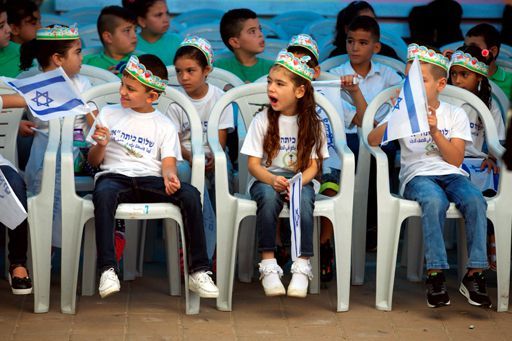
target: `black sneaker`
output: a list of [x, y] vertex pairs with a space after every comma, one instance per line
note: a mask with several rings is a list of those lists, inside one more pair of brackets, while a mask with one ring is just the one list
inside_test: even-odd
[[427, 291], [427, 303], [428, 307], [433, 308], [439, 307], [446, 306], [450, 305], [450, 301], [445, 284], [445, 277], [443, 272], [438, 272], [429, 274], [426, 281]]
[[480, 306], [488, 308], [492, 307], [492, 303], [487, 293], [486, 288], [486, 280], [484, 274], [479, 272], [469, 276], [467, 272], [462, 281], [459, 289], [460, 293], [464, 295], [467, 299], [470, 304], [476, 306]]
[[[16, 295], [27, 295], [32, 293], [32, 282], [29, 276], [25, 277], [13, 277], [13, 271], [18, 267], [25, 267], [24, 265], [18, 264], [11, 264], [9, 270], [8, 277], [9, 283], [11, 287], [12, 293]], [[27, 272], [28, 275], [28, 269]]]
[[320, 245], [320, 253], [321, 273], [320, 278], [322, 282], [330, 282], [333, 278], [334, 256], [334, 252], [329, 240], [327, 242]]

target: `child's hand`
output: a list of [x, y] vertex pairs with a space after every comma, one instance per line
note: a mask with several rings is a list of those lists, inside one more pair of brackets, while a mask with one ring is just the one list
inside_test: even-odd
[[30, 121], [25, 120], [21, 120], [19, 124], [19, 132], [18, 132], [21, 136], [25, 137], [30, 136], [32, 136], [36, 133], [31, 129], [32, 127], [36, 128], [37, 126], [36, 124]]
[[443, 56], [448, 57], [446, 58], [451, 59], [451, 57], [454, 52], [455, 51], [451, 49], [447, 49], [442, 52]]
[[500, 170], [500, 169], [493, 159], [489, 158], [485, 158], [487, 159], [484, 159], [481, 165], [481, 170], [485, 170], [487, 167], [487, 173], [490, 173], [491, 171], [495, 174], [499, 174]]
[[215, 167], [214, 159], [212, 154], [210, 153], [206, 153], [205, 155], [206, 159], [205, 170], [208, 172], [213, 171]]
[[113, 66], [108, 67], [108, 69], [106, 69], [115, 75], [118, 75], [120, 73], [118, 69], [117, 69], [115, 65]]
[[287, 191], [289, 186], [288, 181], [285, 177], [276, 175], [273, 179], [272, 187], [279, 193], [286, 191]]
[[172, 173], [168, 173], [164, 178], [164, 182], [165, 186], [166, 194], [170, 195], [169, 196], [173, 194], [181, 188], [181, 184], [179, 179], [176, 174]]
[[341, 85], [341, 89], [344, 90], [348, 91], [350, 94], [359, 90], [357, 75], [346, 75], [340, 77]]
[[110, 132], [108, 128], [97, 123], [94, 134], [92, 135], [92, 139], [97, 142], [98, 145], [102, 146], [106, 146], [108, 143], [110, 139]]
[[437, 127], [437, 120], [436, 111], [434, 107], [428, 106], [429, 114], [427, 117], [431, 136], [432, 136], [438, 132], [439, 132], [438, 128]]

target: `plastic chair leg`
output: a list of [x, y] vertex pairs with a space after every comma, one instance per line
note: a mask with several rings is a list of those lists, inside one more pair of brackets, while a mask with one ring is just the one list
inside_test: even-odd
[[424, 254], [423, 245], [423, 237], [422, 226], [420, 217], [409, 217], [406, 223], [405, 237], [407, 253], [406, 252], [407, 280], [414, 282], [419, 282], [423, 281]]
[[91, 220], [85, 224], [84, 235], [83, 267], [82, 272], [82, 296], [92, 296], [95, 292], [96, 275], [97, 267], [96, 261], [97, 255], [96, 245], [95, 240], [95, 229], [94, 220]]
[[141, 226], [140, 227], [140, 235], [138, 249], [138, 257], [136, 271], [137, 277], [142, 277], [143, 275], [143, 270], [144, 260], [145, 250], [146, 234], [148, 223], [147, 219], [142, 221], [140, 221]]
[[320, 253], [319, 246], [320, 240], [319, 242], [320, 226], [320, 217], [315, 217], [314, 221], [313, 238], [313, 252], [314, 256], [310, 258], [310, 260], [312, 267], [313, 278], [310, 283], [309, 288], [309, 294], [320, 294]]
[[140, 221], [136, 220], [125, 220], [126, 229], [125, 232], [126, 243], [125, 248], [123, 255], [123, 280], [134, 280], [137, 275], [138, 253], [138, 249], [140, 237]]
[[[164, 221], [167, 256], [167, 265], [170, 295], [173, 296], [181, 296], [181, 283], [180, 264], [179, 247], [180, 247], [178, 234], [179, 232], [179, 226], [174, 220], [168, 219]], [[187, 273], [185, 272], [186, 258], [186, 250], [183, 248], [184, 260], [184, 266], [185, 280], [187, 280]]]
[[223, 311], [232, 311], [232, 296], [234, 275], [235, 263], [234, 265], [238, 235], [238, 230], [240, 222], [235, 219], [224, 219], [217, 226], [217, 285], [219, 289], [219, 295], [216, 302], [217, 309]]
[[457, 232], [458, 230], [457, 237], [458, 235], [457, 244], [457, 250], [458, 258], [457, 256], [458, 270], [458, 277], [460, 282], [464, 276], [466, 272], [466, 266], [468, 258], [467, 240], [466, 237], [464, 219], [457, 219]]
[[[336, 235], [336, 228], [335, 231], [334, 239], [335, 247], [336, 278], [337, 292], [337, 311], [339, 312], [348, 311], [349, 307], [350, 286], [351, 282], [350, 280], [351, 268], [351, 243], [352, 239], [345, 235]], [[334, 218], [332, 221], [333, 225], [340, 227], [339, 231], [344, 231], [343, 224], [349, 224], [352, 222], [345, 222], [344, 212], [338, 211], [334, 211]]]
[[256, 218], [255, 216], [249, 216], [242, 220], [239, 232], [240, 238], [238, 238], [238, 279], [244, 283], [251, 283], [254, 272], [254, 264], [256, 232], [255, 230]]
[[498, 215], [492, 218], [495, 230], [496, 242], [497, 264], [498, 295], [497, 306], [497, 312], [504, 312], [508, 311], [509, 299], [510, 277], [511, 241], [512, 231], [511, 233], [512, 222], [510, 216]]

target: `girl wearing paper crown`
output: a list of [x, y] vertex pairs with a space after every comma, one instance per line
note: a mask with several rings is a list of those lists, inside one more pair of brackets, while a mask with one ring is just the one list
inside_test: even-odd
[[312, 180], [321, 169], [322, 160], [328, 156], [326, 141], [321, 121], [316, 112], [314, 97], [314, 90], [311, 83], [315, 71], [307, 65], [308, 57], [297, 58], [291, 53], [283, 50], [279, 54], [268, 76], [267, 83], [267, 92], [270, 104], [269, 108], [256, 116], [249, 127], [241, 153], [248, 155], [248, 169], [253, 178], [249, 184], [250, 197], [257, 202], [257, 213], [256, 224], [258, 232], [258, 248], [261, 253], [262, 260], [259, 266], [263, 288], [267, 296], [285, 295], [285, 289], [280, 279], [283, 273], [276, 261], [274, 252], [277, 220], [285, 201], [290, 200], [290, 185], [288, 179], [301, 172], [303, 185], [301, 193], [300, 212], [300, 247], [291, 269], [293, 275], [287, 291], [288, 296], [305, 297], [312, 274], [309, 259], [313, 254], [312, 238], [313, 234], [313, 214], [315, 193]]
[[[191, 101], [197, 110], [203, 125], [203, 142], [206, 158], [206, 186], [209, 193], [206, 192], [205, 201], [203, 212], [205, 227], [208, 231], [215, 231], [215, 218], [213, 209], [215, 197], [213, 184], [214, 176], [214, 160], [207, 142], [207, 129], [209, 116], [215, 104], [224, 93], [221, 89], [207, 82], [207, 78], [213, 67], [213, 51], [210, 43], [205, 39], [195, 36], [189, 36], [182, 41], [174, 58], [174, 65], [178, 81], [181, 87], [179, 88]], [[190, 125], [186, 114], [179, 105], [171, 105], [166, 113], [179, 131], [183, 161], [178, 162], [178, 176], [182, 182], [191, 182], [191, 163], [192, 162]], [[223, 111], [219, 124], [219, 142], [225, 149], [228, 132], [234, 131], [233, 111], [231, 105]], [[208, 254], [211, 259], [215, 246], [215, 233], [211, 233], [211, 240], [207, 234]], [[232, 167], [228, 162], [228, 173], [232, 179]]]
[[[500, 140], [505, 140], [505, 127], [500, 110], [491, 96], [492, 90], [488, 78], [488, 68], [491, 61], [488, 51], [475, 46], [463, 46], [452, 54], [449, 72], [449, 83], [462, 88], [471, 92], [480, 98], [490, 110], [496, 126]], [[468, 113], [473, 144], [466, 146], [463, 167], [470, 175], [470, 180], [486, 194], [494, 195], [497, 189], [499, 168], [496, 163], [495, 157], [482, 151], [485, 139], [485, 129], [477, 113], [471, 106], [463, 105], [464, 110]], [[496, 270], [496, 256], [494, 231], [491, 224], [488, 228], [488, 251], [489, 265], [492, 270]]]

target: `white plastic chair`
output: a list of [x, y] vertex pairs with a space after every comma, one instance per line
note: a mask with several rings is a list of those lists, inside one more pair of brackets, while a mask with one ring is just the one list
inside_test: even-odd
[[[82, 234], [85, 229], [84, 244], [84, 263], [82, 287], [82, 294], [91, 296], [94, 291], [96, 272], [96, 254], [94, 224], [94, 208], [91, 200], [78, 197], [75, 192], [73, 177], [73, 166], [72, 141], [73, 119], [66, 119], [63, 126], [62, 145], [62, 199], [63, 225], [62, 238], [61, 309], [63, 313], [75, 313], [77, 281]], [[168, 203], [138, 204], [122, 204], [118, 206], [116, 213], [116, 219], [165, 219], [164, 224], [167, 237], [167, 263], [171, 295], [179, 295], [181, 289], [179, 259], [178, 251], [179, 239], [177, 234], [174, 230], [173, 220], [180, 226], [182, 245], [186, 250], [184, 230], [180, 209], [172, 204]], [[204, 182], [204, 154], [202, 148], [202, 126], [195, 108], [185, 96], [177, 91], [168, 87], [165, 93], [160, 98], [157, 105], [161, 112], [165, 112], [171, 103], [175, 102], [182, 106], [187, 114], [191, 125], [193, 156], [192, 178], [191, 183], [202, 193]], [[109, 83], [92, 89], [83, 94], [84, 101], [94, 101], [99, 108], [108, 103], [115, 103], [119, 102], [118, 83]], [[185, 277], [186, 314], [197, 314], [199, 310], [200, 300], [198, 295], [188, 290], [188, 281]], [[188, 276], [187, 255], [184, 251], [184, 273]]]
[[507, 113], [510, 107], [510, 102], [507, 96], [503, 90], [494, 82], [490, 80], [489, 79], [490, 86], [491, 84], [492, 94], [492, 98], [496, 103], [500, 109], [505, 125], [507, 121]]
[[335, 32], [336, 20], [335, 18], [324, 18], [319, 20], [311, 22], [304, 27], [303, 32], [312, 36], [318, 43], [322, 41], [328, 37], [332, 41]]
[[[229, 84], [234, 87], [239, 86], [245, 84], [242, 80], [232, 73], [221, 68], [215, 67], [212, 71], [208, 76], [207, 81], [211, 84], [220, 88], [220, 89], [224, 89], [225, 86]], [[180, 87], [179, 83], [177, 79], [176, 72], [174, 65], [167, 66], [169, 83], [171, 87]]]
[[[17, 137], [19, 126], [23, 113], [24, 108], [4, 108], [0, 99], [0, 154], [6, 159], [11, 162], [14, 166], [18, 167], [17, 144]], [[9, 94], [17, 94], [13, 90], [2, 82], [0, 82], [0, 95]]]
[[219, 21], [212, 21], [214, 22], [209, 22], [198, 25], [187, 26], [187, 27], [179, 32], [181, 36], [185, 37], [189, 35], [196, 35], [206, 39], [210, 42], [214, 51], [222, 50], [225, 46], [222, 40], [219, 29]]
[[34, 313], [46, 313], [49, 309], [51, 266], [51, 242], [52, 230], [55, 181], [56, 163], [60, 139], [61, 127], [59, 118], [49, 121], [49, 139], [44, 158], [41, 188], [40, 192], [36, 195], [28, 198], [27, 204], [27, 208], [32, 258], [32, 273], [34, 297]]
[[[112, 73], [106, 70], [90, 65], [82, 64], [80, 71], [80, 75], [87, 77], [93, 86], [99, 85], [112, 82], [120, 83], [120, 79]], [[30, 69], [19, 74], [17, 78], [25, 78], [33, 76], [41, 73], [38, 67], [34, 67]]]
[[283, 39], [285, 40], [289, 38], [288, 34], [280, 27], [275, 25], [271, 20], [265, 19], [259, 19], [260, 25], [264, 36], [267, 38]]
[[286, 49], [288, 45], [288, 41], [287, 40], [277, 39], [272, 39], [270, 38], [265, 40], [265, 49], [264, 53], [267, 57], [263, 57], [271, 60], [275, 60], [278, 54], [282, 49]]
[[[372, 57], [373, 62], [374, 61], [390, 67], [397, 71], [400, 75], [404, 76], [405, 68], [406, 64], [399, 60], [389, 57], [377, 54]], [[327, 72], [336, 67], [348, 61], [348, 55], [344, 54], [333, 57], [327, 59], [320, 64], [321, 70]]]
[[[71, 20], [75, 20], [73, 21], [82, 24], [80, 25], [92, 24], [96, 25], [97, 20], [102, 9], [102, 7], [94, 6], [89, 7], [80, 7], [72, 9], [65, 13], [65, 16]], [[82, 36], [82, 31], [80, 27], [79, 28], [80, 36]]]
[[79, 29], [80, 38], [82, 42], [83, 47], [88, 48], [86, 47], [93, 46], [98, 46], [102, 44], [97, 30], [97, 26], [96, 23], [91, 23], [86, 25], [82, 25]]
[[[374, 114], [381, 105], [387, 102], [394, 93], [395, 89], [391, 88], [380, 93], [369, 105], [363, 119], [362, 132], [362, 142], [368, 151], [376, 158], [377, 170], [377, 197], [378, 203], [377, 216], [378, 224], [376, 302], [376, 308], [380, 310], [391, 310], [396, 261], [401, 222], [410, 217], [421, 216], [421, 209], [417, 202], [404, 199], [390, 193], [387, 162], [387, 158], [379, 147], [370, 147], [367, 141], [367, 136], [373, 128], [373, 122]], [[512, 183], [511, 172], [502, 167], [498, 193], [495, 197], [487, 199], [487, 218], [493, 222], [496, 236], [498, 289], [497, 311], [507, 311], [509, 291], [512, 214], [510, 208], [512, 197], [510, 190]], [[486, 106], [474, 95], [462, 89], [451, 86], [447, 86], [441, 95], [441, 99], [453, 103], [467, 103], [477, 110], [485, 127], [487, 143], [490, 152], [499, 158], [504, 151], [497, 138], [497, 131], [490, 113]], [[452, 202], [447, 212], [447, 218], [459, 218], [462, 217]], [[409, 236], [418, 239], [420, 232], [409, 229]], [[459, 263], [463, 263], [465, 259], [458, 259]]]
[[224, 11], [218, 9], [206, 8], [194, 10], [184, 12], [174, 17], [171, 21], [171, 25], [176, 25], [185, 28], [212, 22], [219, 22], [224, 14]]
[[41, 13], [41, 23], [42, 27], [44, 27], [57, 24], [62, 25], [70, 26], [77, 22], [65, 16], [57, 15], [53, 14]]
[[389, 46], [395, 51], [398, 56], [403, 62], [407, 61], [407, 45], [403, 39], [399, 36], [392, 32], [389, 32], [385, 30], [381, 29], [380, 42]]
[[305, 26], [309, 23], [320, 20], [326, 18], [321, 15], [311, 11], [291, 11], [289, 12], [285, 12], [274, 17], [272, 20], [274, 24], [280, 27], [287, 33], [288, 37], [290, 37], [297, 34], [302, 33]]
[[508, 56], [505, 60], [505, 58], [501, 58], [501, 56], [496, 60], [496, 64], [507, 71], [508, 72], [512, 72], [512, 59], [508, 58]]
[[[225, 108], [233, 102], [237, 103], [246, 125], [250, 125], [254, 112], [253, 102], [260, 100], [262, 96], [266, 96], [266, 84], [253, 83], [232, 89], [225, 94], [217, 103], [211, 112], [208, 129], [208, 140], [215, 158], [216, 201], [223, 204], [217, 206], [217, 283], [220, 292], [217, 302], [217, 309], [225, 311], [232, 311], [232, 296], [237, 243], [241, 221], [246, 217], [256, 215], [256, 203], [243, 194], [231, 195], [228, 189], [228, 180], [226, 168], [226, 157], [218, 141], [217, 127], [221, 114]], [[337, 149], [343, 166], [340, 180], [342, 184], [340, 192], [334, 197], [317, 196], [314, 213], [315, 217], [325, 216], [332, 221], [335, 231], [335, 241], [337, 273], [337, 311], [347, 311], [349, 306], [350, 276], [351, 221], [352, 213], [354, 175], [354, 160], [353, 155], [346, 145], [343, 124], [332, 104], [322, 95], [315, 93], [315, 98], [317, 105], [321, 106], [327, 113], [333, 127]], [[310, 293], [319, 293], [319, 280], [318, 227], [314, 234], [314, 252], [316, 256], [312, 258], [315, 278], [310, 287]], [[279, 217], [288, 217], [288, 211], [285, 207]], [[244, 239], [244, 245], [253, 250], [254, 243], [247, 243]]]

